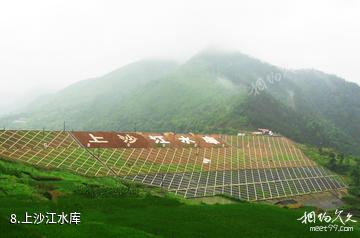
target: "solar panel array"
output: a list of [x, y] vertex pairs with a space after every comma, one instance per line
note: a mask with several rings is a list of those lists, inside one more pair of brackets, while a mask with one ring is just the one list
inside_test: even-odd
[[260, 200], [291, 196], [345, 188], [345, 184], [335, 175], [323, 168], [318, 166], [304, 155], [289, 139], [283, 137], [259, 135], [233, 136], [220, 136], [224, 146], [204, 147], [171, 147], [117, 148], [86, 148], [72, 133], [51, 131], [25, 131], [3, 130], [0, 134], [0, 156], [5, 158], [54, 169], [64, 169], [88, 176], [116, 176], [145, 184], [161, 187], [187, 198], [209, 196], [223, 194], [245, 200]]

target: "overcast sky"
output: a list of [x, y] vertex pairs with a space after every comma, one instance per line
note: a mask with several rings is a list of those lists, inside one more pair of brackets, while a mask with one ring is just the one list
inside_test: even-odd
[[289, 0], [247, 1], [217, 1], [153, 0], [149, 1], [71, 0], [5, 0], [0, 2], [0, 99], [3, 104], [23, 95], [30, 90], [57, 89], [86, 78], [100, 76], [123, 65], [139, 59], [156, 56], [183, 59], [208, 46], [215, 46], [238, 50], [273, 64], [289, 68], [313, 68], [338, 75], [350, 81], [360, 83], [360, 0], [308, 0], [293, 1]]

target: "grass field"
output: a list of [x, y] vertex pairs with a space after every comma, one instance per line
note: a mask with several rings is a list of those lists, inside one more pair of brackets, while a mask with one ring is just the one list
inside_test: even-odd
[[[114, 178], [94, 178], [84, 177], [61, 171], [51, 171], [41, 170], [21, 164], [0, 161], [0, 231], [6, 235], [1, 237], [146, 237], [268, 237], [340, 237], [358, 237], [360, 231], [358, 226], [351, 232], [308, 232], [308, 225], [303, 225], [297, 219], [303, 215], [304, 211], [314, 210], [313, 208], [291, 209], [279, 208], [275, 206], [244, 202], [238, 202], [222, 205], [208, 205], [192, 200], [185, 200], [158, 189], [127, 183]], [[10, 214], [15, 213], [19, 218], [26, 213], [51, 212], [81, 212], [81, 225], [49, 225], [13, 224], [9, 223]], [[49, 199], [48, 192], [50, 191], [59, 191], [59, 197]]]

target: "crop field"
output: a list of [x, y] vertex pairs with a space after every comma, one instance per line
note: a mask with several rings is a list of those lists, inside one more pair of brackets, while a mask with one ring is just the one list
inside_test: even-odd
[[190, 134], [172, 135], [133, 133], [94, 132], [36, 131], [25, 131], [4, 130], [0, 132], [0, 157], [50, 169], [68, 170], [86, 176], [114, 176], [141, 183], [161, 187], [187, 198], [196, 197], [211, 196], [222, 194], [245, 200], [261, 200], [298, 195], [345, 188], [344, 183], [336, 176], [306, 157], [293, 141], [280, 136], [251, 135], [241, 136], [215, 135], [196, 135]]

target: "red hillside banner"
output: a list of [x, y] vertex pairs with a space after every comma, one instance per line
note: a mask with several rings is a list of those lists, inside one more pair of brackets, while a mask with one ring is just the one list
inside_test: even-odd
[[90, 148], [138, 148], [161, 147], [172, 147], [176, 148], [187, 147], [224, 147], [225, 145], [220, 135], [214, 134], [210, 135], [188, 134], [160, 133], [146, 133], [104, 132], [72, 132], [73, 136], [85, 147]]
[[84, 147], [93, 148], [140, 148], [149, 147], [149, 143], [143, 136], [136, 133], [125, 133], [103, 132], [71, 132], [74, 136]]

